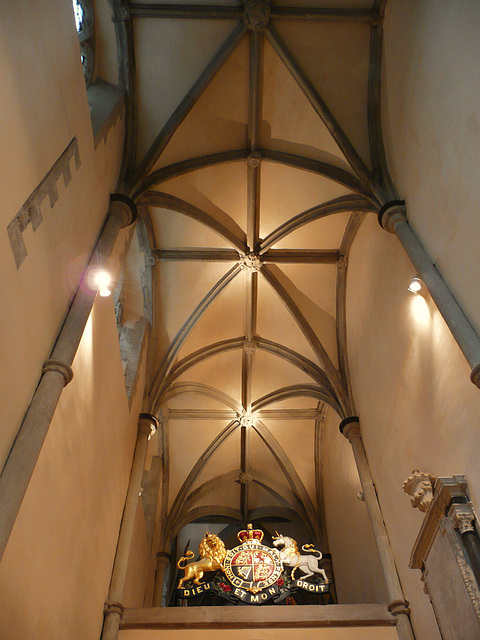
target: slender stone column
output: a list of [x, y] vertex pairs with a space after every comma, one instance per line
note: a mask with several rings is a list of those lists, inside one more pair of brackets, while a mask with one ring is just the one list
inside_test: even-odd
[[133, 223], [136, 218], [136, 206], [126, 195], [112, 194], [107, 218], [88, 266], [81, 281], [55, 345], [50, 358], [44, 364], [40, 381], [0, 476], [0, 561], [3, 555], [46, 436], [63, 389], [73, 378], [72, 365], [98, 290], [90, 285], [88, 277], [92, 268], [103, 266], [111, 254], [120, 229]]
[[354, 416], [344, 419], [340, 424], [340, 431], [348, 439], [351, 444], [371, 524], [380, 558], [390, 603], [387, 607], [392, 614], [397, 617], [397, 631], [400, 640], [413, 640], [414, 636], [409, 617], [409, 603], [405, 600], [397, 571], [374, 484], [372, 479], [366, 454], [363, 444], [358, 417]]
[[153, 602], [153, 606], [158, 607], [162, 606], [163, 592], [165, 575], [165, 571], [169, 564], [171, 560], [171, 554], [164, 552], [157, 552], [157, 562], [155, 578], [155, 582]]
[[393, 201], [383, 206], [379, 213], [379, 221], [382, 227], [397, 236], [420, 277], [424, 282], [445, 321], [471, 368], [471, 381], [480, 388], [480, 338], [474, 329], [450, 290], [433, 264], [419, 240], [407, 221], [405, 203], [401, 201]]
[[158, 428], [157, 418], [151, 414], [140, 413], [137, 440], [132, 466], [129, 484], [127, 492], [114, 563], [108, 598], [105, 609], [105, 618], [101, 640], [116, 640], [123, 608], [122, 603], [131, 545], [134, 529], [135, 519], [143, 476], [149, 438]]

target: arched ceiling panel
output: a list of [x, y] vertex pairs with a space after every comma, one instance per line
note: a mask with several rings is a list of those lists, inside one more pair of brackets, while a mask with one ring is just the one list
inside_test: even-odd
[[328, 217], [319, 219], [304, 225], [291, 233], [273, 245], [276, 248], [311, 249], [316, 249], [321, 245], [322, 249], [331, 250], [340, 248], [345, 228], [351, 214], [348, 212], [344, 213], [337, 213]]
[[230, 246], [227, 240], [211, 229], [204, 224], [178, 212], [157, 207], [151, 207], [151, 217], [158, 249], [170, 249], [187, 247], [226, 248]]
[[[158, 292], [160, 319], [159, 334], [156, 338], [160, 349], [164, 354], [179, 331], [197, 306], [217, 282], [224, 276], [228, 269], [227, 265], [215, 263], [205, 263], [202, 267], [201, 277], [199, 277], [198, 265], [188, 262], [176, 263], [163, 262], [157, 266], [158, 278]], [[170, 303], [175, 298], [175, 304]]]
[[339, 123], [365, 163], [369, 164], [369, 151], [367, 117], [367, 94], [369, 63], [370, 24], [362, 22], [320, 21], [297, 21], [275, 21], [275, 27], [290, 51]]
[[197, 502], [195, 502], [195, 506], [200, 506], [212, 504], [224, 505], [227, 506], [238, 505], [240, 501], [240, 485], [237, 483], [230, 483], [230, 484], [215, 488]]
[[160, 131], [181, 101], [198, 79], [203, 70], [233, 30], [234, 26], [231, 21], [179, 20], [165, 18], [161, 20], [143, 19], [135, 20], [135, 50], [137, 74], [137, 102], [143, 106], [138, 113], [138, 134], [137, 157], [141, 159], [153, 142]]
[[300, 213], [324, 202], [350, 193], [345, 187], [322, 176], [291, 167], [265, 161], [262, 163], [261, 182], [261, 203], [260, 236], [264, 237], [283, 223]]
[[251, 482], [249, 486], [249, 510], [260, 508], [260, 507], [271, 506], [275, 507], [286, 506], [279, 496], [278, 497], [272, 492], [268, 490], [256, 482]]
[[[230, 411], [230, 408], [224, 403], [212, 397], [198, 393], [193, 392], [191, 393], [183, 393], [174, 397], [169, 398], [167, 402], [166, 414], [168, 418], [168, 412], [175, 414], [176, 411], [186, 411], [198, 409], [202, 410], [225, 411]], [[195, 385], [193, 384], [189, 386], [193, 389]]]
[[[335, 318], [317, 305], [299, 289], [295, 285], [282, 270], [275, 265], [271, 265], [270, 269], [277, 281], [291, 301], [296, 306], [306, 322], [314, 332], [321, 345], [327, 354], [334, 366], [337, 366], [336, 331], [336, 325]], [[328, 368], [328, 364], [319, 352], [317, 355], [324, 367]], [[323, 283], [319, 282], [313, 285], [321, 287]], [[286, 304], [290, 301], [282, 301]], [[314, 277], [311, 273], [309, 277]], [[305, 286], [302, 282], [300, 286]]]
[[[261, 420], [268, 420], [268, 411], [283, 411], [288, 412], [288, 410], [307, 410], [313, 414], [316, 410], [318, 403], [318, 398], [307, 397], [301, 395], [296, 397], [292, 397], [279, 401], [270, 403], [262, 409], [263, 416]], [[287, 424], [290, 420], [286, 420]]]
[[277, 343], [282, 344], [311, 360], [312, 362], [317, 363], [317, 361], [314, 351], [301, 331], [294, 319], [276, 293], [263, 277], [260, 277], [258, 288], [258, 306], [257, 333], [262, 337]]
[[[168, 439], [169, 455], [169, 508], [170, 508], [180, 488], [200, 456], [215, 438], [226, 426], [226, 421], [216, 420], [170, 420], [169, 425], [169, 435]], [[225, 447], [230, 439], [237, 440], [236, 445], [237, 452], [239, 447], [238, 436], [234, 431], [219, 448], [220, 452]]]
[[249, 450], [250, 448], [249, 463], [250, 467], [268, 473], [268, 476], [274, 479], [283, 486], [288, 487], [289, 484], [281, 468], [273, 455], [254, 429], [249, 428]]
[[[337, 268], [335, 264], [286, 264], [281, 266], [281, 270], [292, 283], [314, 304], [333, 318], [335, 317], [335, 302], [336, 274]], [[330, 320], [325, 319], [327, 323], [331, 324]], [[332, 349], [326, 349], [330, 352]]]
[[207, 383], [237, 399], [241, 398], [241, 350], [221, 353], [197, 364], [181, 375], [176, 382], [183, 382], [181, 381]]
[[262, 421], [279, 443], [293, 464], [309, 495], [314, 505], [316, 504], [314, 452], [314, 420], [271, 420], [263, 418]]
[[253, 398], [259, 398], [279, 388], [294, 384], [309, 384], [313, 382], [311, 378], [289, 362], [258, 349], [255, 352], [253, 370]]
[[[222, 444], [207, 462], [195, 480], [192, 486], [192, 491], [199, 487], [204, 483], [216, 477], [239, 469], [240, 465], [240, 427], [238, 427], [231, 437]], [[207, 500], [207, 503], [218, 503], [215, 490]], [[235, 480], [230, 479], [226, 486], [230, 486], [239, 487]], [[230, 506], [238, 507], [239, 502], [237, 497], [237, 503], [230, 503]]]
[[175, 133], [154, 167], [154, 170], [193, 157], [239, 148], [245, 148], [247, 141], [248, 101], [248, 40], [244, 39], [220, 69]]
[[246, 165], [245, 161], [240, 161], [203, 168], [162, 183], [161, 190], [181, 198], [185, 200], [220, 220], [225, 214], [231, 217], [245, 232], [247, 191], [246, 186]]
[[[264, 57], [264, 81], [263, 104], [261, 132], [261, 147], [288, 152], [331, 163], [349, 170], [349, 166], [335, 141], [288, 70], [269, 43], [265, 40]], [[291, 117], [294, 112], [296, 117]]]
[[[196, 323], [178, 353], [179, 360], [191, 353], [214, 342], [228, 339], [234, 336], [245, 335], [245, 274], [241, 273], [225, 288], [209, 306]], [[197, 268], [201, 274], [202, 266], [198, 265]]]

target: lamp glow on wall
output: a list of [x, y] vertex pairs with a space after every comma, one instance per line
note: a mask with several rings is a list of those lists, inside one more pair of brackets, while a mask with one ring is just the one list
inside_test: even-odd
[[421, 292], [424, 287], [424, 283], [423, 282], [418, 276], [419, 275], [415, 275], [411, 280], [409, 285], [408, 290], [409, 291], [416, 294], [420, 292]]
[[99, 295], [103, 297], [107, 297], [111, 295], [110, 287], [112, 280], [110, 275], [105, 269], [99, 269], [94, 275], [93, 279], [96, 287], [98, 287], [98, 291]]

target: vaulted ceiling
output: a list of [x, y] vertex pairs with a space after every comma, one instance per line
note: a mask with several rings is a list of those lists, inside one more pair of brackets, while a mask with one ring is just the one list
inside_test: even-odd
[[130, 27], [123, 32], [130, 54], [124, 66], [130, 83], [129, 124], [125, 180], [140, 209], [155, 260], [149, 398], [150, 411], [163, 415], [165, 444], [164, 545], [189, 521], [209, 514], [245, 521], [275, 515], [299, 521], [321, 542], [325, 542], [322, 497], [322, 428], [326, 405], [343, 418], [356, 412], [348, 374], [345, 317], [346, 282], [350, 247], [363, 218], [397, 196], [386, 169], [380, 122], [380, 91], [383, 3], [364, 0], [323, 1], [251, 0], [241, 4], [232, 0], [221, 5], [129, 3]]

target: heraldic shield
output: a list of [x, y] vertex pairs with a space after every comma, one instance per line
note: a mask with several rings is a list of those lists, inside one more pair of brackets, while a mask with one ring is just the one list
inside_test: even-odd
[[[295, 540], [277, 533], [273, 540], [274, 549], [262, 544], [264, 532], [248, 524], [246, 529], [239, 532], [237, 536], [241, 544], [227, 552], [223, 543], [215, 534], [206, 533], [199, 546], [200, 559], [187, 564], [183, 563], [194, 558], [194, 554], [190, 551], [178, 561], [177, 566], [184, 571], [184, 575], [179, 581], [177, 592], [179, 598], [192, 598], [208, 591], [234, 602], [242, 601], [247, 604], [261, 604], [271, 599], [273, 603], [280, 602], [298, 589], [318, 594], [329, 594], [330, 584], [325, 571], [317, 565], [323, 554], [311, 545], [304, 545], [301, 551], [309, 551], [307, 555], [300, 554]], [[202, 580], [204, 573], [221, 570], [230, 586], [216, 575], [212, 582], [204, 583]], [[303, 578], [295, 579], [296, 569], [305, 574]]]
[[257, 593], [276, 583], [282, 573], [282, 566], [279, 553], [276, 549], [272, 549], [261, 544], [264, 533], [260, 530], [253, 530], [252, 525], [248, 525], [246, 530], [240, 532], [237, 537], [243, 544], [227, 552], [224, 563], [225, 576], [235, 587], [239, 587], [251, 593]]

